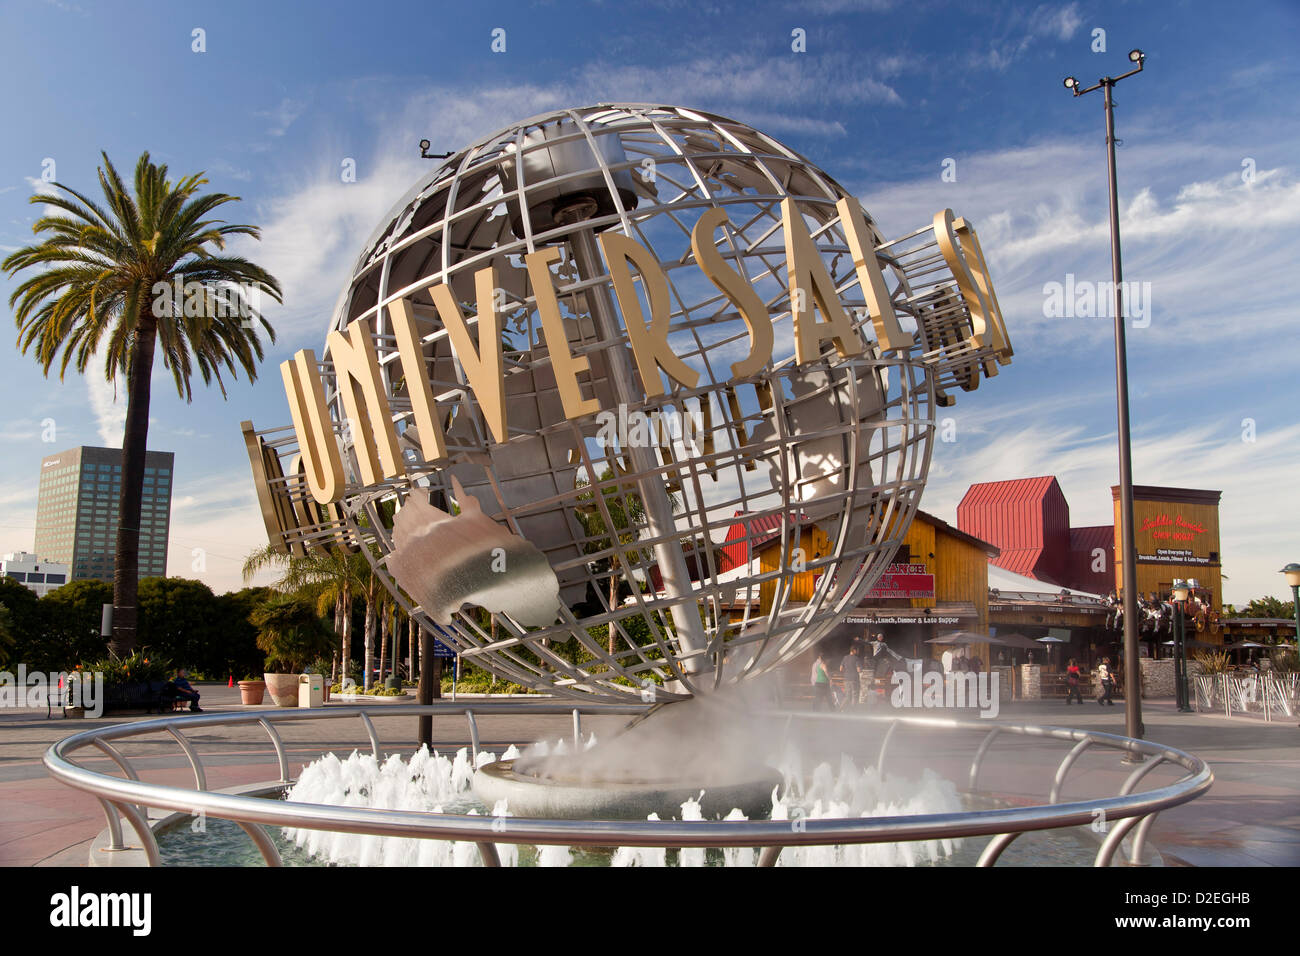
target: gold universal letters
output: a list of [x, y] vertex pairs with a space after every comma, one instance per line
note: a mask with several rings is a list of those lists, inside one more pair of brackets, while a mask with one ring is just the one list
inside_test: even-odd
[[770, 315], [765, 305], [751, 284], [740, 274], [729, 267], [713, 242], [713, 234], [719, 226], [729, 222], [723, 208], [711, 208], [700, 217], [692, 231], [691, 242], [693, 254], [700, 269], [736, 308], [748, 327], [751, 345], [749, 354], [743, 361], [732, 364], [731, 369], [734, 378], [742, 378], [757, 374], [771, 361], [774, 336]]
[[280, 367], [301, 452], [308, 489], [318, 502], [327, 503], [340, 498], [344, 485], [342, 463], [331, 420], [325, 401], [322, 383], [317, 371], [318, 364], [313, 349], [298, 351], [292, 360], [283, 362]]
[[525, 263], [534, 292], [537, 307], [542, 323], [553, 372], [566, 416], [571, 419], [594, 413], [600, 409], [598, 399], [583, 399], [577, 378], [579, 372], [589, 372], [589, 362], [586, 357], [575, 356], [571, 353], [548, 266], [561, 257], [561, 251], [554, 247], [536, 251], [525, 256]]
[[[597, 237], [605, 257], [624, 321], [626, 332], [633, 351], [647, 396], [659, 396], [666, 393], [659, 372], [660, 367], [677, 381], [690, 389], [698, 383], [699, 373], [688, 366], [671, 350], [667, 340], [670, 329], [670, 302], [667, 279], [652, 253], [629, 237], [616, 233], [605, 233]], [[640, 275], [650, 311], [650, 322], [646, 323], [632, 278], [629, 262], [635, 265]]]
[[501, 343], [501, 319], [495, 307], [496, 269], [490, 266], [475, 272], [477, 301], [478, 347], [473, 346], [466, 320], [450, 288], [441, 283], [429, 289], [439, 317], [447, 331], [455, 356], [460, 363], [485, 420], [497, 441], [503, 443], [507, 440], [504, 372]]
[[993, 340], [992, 344], [997, 354], [998, 363], [1003, 365], [1010, 364], [1013, 352], [1000, 308], [988, 272], [982, 249], [973, 225], [963, 218], [957, 218], [953, 223], [956, 236], [960, 241], [968, 262], [973, 259], [973, 276], [989, 307], [989, 317]]
[[[699, 375], [669, 347], [671, 301], [666, 273], [650, 251], [627, 236], [609, 232], [598, 237], [647, 397], [665, 395], [661, 371], [688, 388], [698, 385]], [[326, 337], [343, 406], [352, 424], [360, 478], [366, 485], [402, 475], [405, 468], [369, 322], [360, 319]], [[844, 359], [868, 348], [841, 303], [836, 287], [796, 205], [787, 197], [781, 205], [796, 365], [816, 361], [827, 338]], [[508, 441], [500, 314], [495, 303], [496, 269], [490, 266], [475, 272], [478, 314], [473, 320], [463, 314], [451, 288], [439, 283], [427, 291], [494, 440]], [[341, 499], [345, 483], [343, 463], [313, 350], [299, 351], [280, 367], [302, 458], [290, 471], [300, 471], [312, 498], [326, 506]], [[996, 359], [982, 362], [985, 375], [996, 374], [998, 364], [1009, 364], [1013, 353], [974, 227], [945, 209], [934, 216], [933, 232], [971, 317], [972, 331], [963, 344], [991, 348]], [[713, 239], [716, 230], [729, 224], [724, 208], [704, 211], [691, 231], [691, 246], [698, 268], [738, 311], [749, 331], [750, 354], [730, 367], [735, 379], [756, 375], [770, 363], [775, 338], [771, 317], [760, 295], [740, 272], [729, 265]], [[590, 374], [589, 358], [572, 353], [549, 267], [564, 255], [552, 246], [527, 254], [524, 259], [564, 413], [570, 420], [600, 412], [599, 400], [583, 397], [579, 374]], [[836, 207], [881, 352], [910, 349], [913, 340], [900, 326], [875, 250], [875, 235], [856, 200], [845, 196]], [[386, 303], [425, 463], [433, 464], [447, 460], [446, 439], [428, 374], [420, 333], [409, 301], [398, 299]], [[263, 515], [283, 525], [289, 516], [301, 526], [313, 516], [305, 508], [291, 516]], [[647, 319], [631, 272], [636, 267], [650, 315]], [[981, 369], [973, 363], [966, 390], [976, 388]], [[262, 500], [264, 513], [285, 504]], [[469, 329], [477, 323], [477, 342]]]
[[397, 342], [407, 390], [411, 402], [415, 426], [423, 459], [431, 464], [447, 459], [446, 440], [427, 373], [421, 341], [410, 304], [404, 299], [395, 299], [388, 304], [390, 323]]
[[[830, 337], [842, 359], [865, 351], [865, 345], [845, 313], [832, 280], [812, 239], [801, 214], [791, 199], [785, 198], [781, 204], [787, 259], [787, 271], [794, 338], [796, 365], [802, 365], [816, 360], [820, 353], [820, 342]], [[811, 307], [814, 303], [826, 321], [816, 323]]]
[[906, 350], [912, 346], [912, 337], [904, 332], [898, 321], [882, 271], [874, 251], [875, 244], [859, 203], [854, 199], [845, 197], [838, 202], [836, 207], [847, 239], [859, 281], [872, 321], [881, 353], [892, 350]]
[[376, 483], [383, 477], [394, 477], [402, 473], [401, 456], [375, 348], [368, 321], [358, 320], [349, 324], [345, 331], [333, 331], [327, 337], [327, 343], [334, 366], [337, 384], [349, 421], [361, 480], [367, 485]]

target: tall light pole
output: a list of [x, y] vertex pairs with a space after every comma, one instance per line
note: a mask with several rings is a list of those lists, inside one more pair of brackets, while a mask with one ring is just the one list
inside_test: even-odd
[[1144, 737], [1144, 730], [1141, 718], [1141, 679], [1139, 667], [1135, 533], [1134, 529], [1127, 363], [1124, 318], [1112, 89], [1117, 82], [1143, 70], [1144, 52], [1134, 49], [1128, 57], [1137, 67], [1117, 77], [1104, 77], [1091, 87], [1083, 89], [1074, 77], [1067, 77], [1063, 83], [1076, 97], [1098, 89], [1104, 89], [1108, 157], [1111, 247], [1114, 294], [1114, 315], [1120, 487], [1121, 561], [1124, 617], [1125, 691], [1126, 734], [1134, 739]]
[[1300, 660], [1300, 563], [1292, 562], [1280, 570], [1286, 577], [1287, 584], [1291, 587], [1293, 596], [1293, 609], [1296, 621], [1296, 650]]

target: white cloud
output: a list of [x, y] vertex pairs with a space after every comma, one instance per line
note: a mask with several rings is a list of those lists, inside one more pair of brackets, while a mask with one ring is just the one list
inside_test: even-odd
[[[1150, 341], [1210, 342], [1222, 337], [1224, 319], [1257, 335], [1282, 331], [1293, 323], [1293, 303], [1300, 294], [1300, 276], [1294, 268], [1296, 227], [1300, 225], [1300, 183], [1291, 169], [1259, 169], [1251, 185], [1241, 178], [1232, 152], [1173, 168], [1168, 157], [1198, 155], [1190, 141], [1178, 141], [1125, 152], [1121, 185], [1121, 225], [1125, 280], [1151, 283], [1152, 325], [1133, 332]], [[1104, 170], [1100, 163], [1080, 164], [1076, 147], [1067, 141], [957, 157], [958, 182], [936, 187], [937, 176], [872, 189], [862, 194], [863, 203], [888, 236], [901, 235], [928, 221], [942, 203], [977, 226], [1004, 312], [1014, 322], [1020, 341], [1095, 342], [1111, 334], [1109, 322], [1053, 318], [1044, 315], [1044, 285], [1072, 274], [1079, 280], [1106, 281], [1110, 278], [1109, 227]], [[1232, 312], [1223, 314], [1224, 290], [1233, 285]]]
[[[250, 550], [266, 545], [266, 534], [247, 465], [236, 464], [223, 471], [204, 474], [190, 479], [178, 474], [178, 495], [172, 502], [168, 563], [168, 575], [200, 579], [218, 593], [245, 587], [242, 575], [242, 563]], [[270, 584], [276, 575], [268, 572], [259, 575], [252, 584]]]
[[1064, 6], [1049, 6], [1045, 5], [1037, 7], [1030, 16], [1029, 25], [1030, 35], [1052, 38], [1063, 42], [1072, 38], [1082, 24], [1082, 19], [1079, 12], [1077, 3], [1071, 3]]
[[[1156, 427], [1135, 432], [1133, 442], [1134, 484], [1223, 490], [1220, 514], [1222, 556], [1228, 577], [1223, 600], [1240, 604], [1280, 587], [1277, 569], [1286, 559], [1281, 557], [1294, 543], [1294, 528], [1300, 525], [1300, 503], [1291, 495], [1278, 495], [1278, 489], [1294, 487], [1295, 448], [1300, 440], [1300, 424], [1261, 431], [1254, 443], [1242, 441], [1239, 433], [1212, 432], [1200, 424], [1163, 433]], [[1039, 475], [1056, 475], [1069, 505], [1072, 526], [1113, 524], [1111, 486], [1118, 483], [1117, 447], [1113, 433], [1100, 433], [1081, 424], [1064, 424], [1052, 409], [1035, 409], [1027, 414], [1022, 407], [1020, 416], [994, 415], [987, 428], [959, 426], [956, 443], [937, 443], [923, 506], [949, 520], [955, 520], [957, 505], [972, 482], [1004, 480]]]
[[1048, 40], [1063, 42], [1070, 40], [1083, 23], [1076, 2], [1063, 6], [1040, 5], [1025, 17], [1017, 16], [1013, 28], [1006, 31], [999, 39], [990, 40], [987, 51], [969, 53], [966, 58], [967, 64], [973, 67], [1004, 71], [1023, 54], [1039, 41]]
[[267, 134], [274, 137], [281, 137], [298, 117], [303, 113], [307, 106], [307, 101], [285, 97], [271, 110], [256, 111], [254, 115], [271, 121], [271, 125], [267, 130]]
[[86, 388], [90, 407], [96, 419], [99, 436], [104, 447], [122, 447], [127, 407], [114, 383], [106, 380], [101, 373], [102, 363], [96, 359], [91, 362], [83, 378]]

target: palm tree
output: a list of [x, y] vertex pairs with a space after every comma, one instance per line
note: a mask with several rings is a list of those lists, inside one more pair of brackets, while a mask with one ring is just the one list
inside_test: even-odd
[[[199, 174], [172, 182], [165, 167], [152, 164], [146, 151], [136, 164], [133, 196], [104, 152], [98, 178], [106, 200], [103, 206], [64, 184], [54, 183], [64, 194], [32, 196], [31, 201], [62, 211], [39, 218], [32, 229], [45, 240], [10, 254], [0, 266], [12, 276], [25, 269], [38, 270], [19, 285], [10, 298], [24, 355], [33, 345], [46, 376], [61, 351], [60, 379], [72, 363], [81, 375], [102, 351], [106, 379], [126, 378], [128, 399], [122, 454], [122, 475], [115, 557], [113, 632], [110, 654], [129, 655], [136, 643], [138, 543], [150, 404], [150, 382], [156, 347], [173, 378], [180, 397], [192, 401], [190, 378], [196, 366], [206, 385], [215, 380], [224, 397], [223, 365], [234, 379], [242, 367], [252, 382], [264, 353], [255, 327], [259, 322], [273, 343], [274, 332], [250, 299], [264, 292], [281, 302], [279, 283], [262, 268], [240, 257], [220, 254], [229, 235], [259, 236], [259, 229], [207, 217], [217, 208], [239, 198], [222, 193], [198, 194], [207, 181]], [[172, 296], [174, 288], [186, 289], [183, 297]]]
[[[618, 543], [626, 548], [640, 538], [640, 526], [644, 524], [646, 517], [643, 502], [631, 483], [615, 481], [613, 471], [607, 468], [600, 476], [598, 487], [614, 526]], [[595, 554], [615, 547], [599, 507], [595, 500], [595, 488], [579, 493], [578, 499], [580, 503], [575, 510], [587, 541], [583, 550], [588, 554]], [[608, 573], [608, 599], [610, 612], [618, 606], [618, 591], [622, 568], [616, 554], [596, 561], [596, 578]], [[607, 648], [611, 657], [615, 652], [617, 630], [612, 619], [608, 626]], [[671, 508], [675, 512], [681, 507], [676, 495], [669, 494]], [[585, 475], [579, 475], [576, 483], [580, 488], [590, 485]]]
[[267, 545], [249, 552], [242, 569], [245, 582], [267, 567], [282, 567], [282, 573], [274, 586], [282, 592], [310, 594], [316, 599], [318, 613], [327, 613], [332, 607], [334, 618], [334, 630], [341, 640], [339, 678], [346, 677], [350, 657], [353, 600], [365, 594], [362, 582], [371, 568], [363, 555], [339, 549], [324, 551], [311, 550], [306, 556], [291, 555]]

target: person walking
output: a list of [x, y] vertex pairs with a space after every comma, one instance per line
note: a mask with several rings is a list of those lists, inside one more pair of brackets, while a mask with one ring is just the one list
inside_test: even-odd
[[811, 683], [814, 691], [813, 710], [832, 710], [831, 686], [827, 665], [824, 654], [819, 650], [813, 665], [811, 673]]
[[1067, 706], [1076, 700], [1081, 706], [1083, 703], [1080, 687], [1081, 671], [1075, 659], [1070, 658], [1067, 668]]
[[856, 643], [850, 647], [849, 652], [841, 659], [840, 670], [844, 680], [845, 695], [841, 705], [841, 710], [851, 710], [857, 706], [860, 696], [860, 672], [858, 655], [859, 649]]
[[1098, 676], [1100, 681], [1101, 691], [1097, 699], [1099, 706], [1114, 705], [1112, 697], [1113, 685], [1113, 677], [1110, 670], [1110, 663], [1109, 658], [1104, 658], [1098, 669]]

